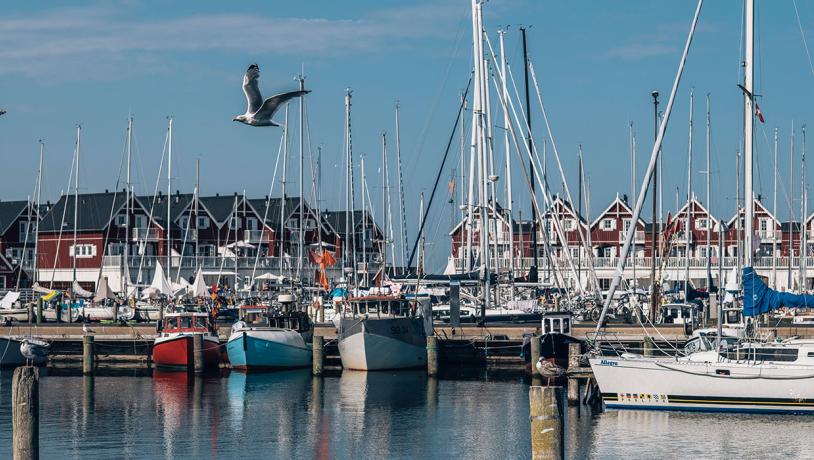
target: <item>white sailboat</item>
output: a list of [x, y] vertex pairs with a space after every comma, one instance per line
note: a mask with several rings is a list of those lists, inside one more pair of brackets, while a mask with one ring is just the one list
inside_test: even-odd
[[[719, 338], [714, 350], [693, 353], [686, 356], [652, 358], [626, 353], [616, 357], [597, 356], [589, 360], [606, 406], [613, 408], [710, 411], [814, 413], [814, 340], [791, 340], [778, 343], [746, 342], [722, 349]], [[758, 316], [782, 305], [791, 306], [814, 302], [814, 297], [781, 293], [769, 289], [751, 268], [754, 211], [753, 200], [752, 166], [754, 109], [752, 91], [753, 86], [754, 0], [745, 0], [746, 35], [744, 64], [745, 78], [743, 89], [744, 93], [745, 224], [744, 246], [745, 258], [742, 281], [744, 292], [744, 316]], [[695, 15], [668, 106], [653, 149], [646, 179], [650, 177], [666, 127], [675, 94], [703, 0], [699, 0]], [[627, 236], [619, 267], [623, 268], [632, 237], [632, 230]], [[640, 196], [634, 214], [634, 219], [638, 218], [642, 203]], [[619, 270], [611, 288], [618, 286]], [[642, 187], [645, 192], [647, 179]]]

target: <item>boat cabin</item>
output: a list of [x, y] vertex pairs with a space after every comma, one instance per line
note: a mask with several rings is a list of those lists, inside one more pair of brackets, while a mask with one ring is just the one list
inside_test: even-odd
[[[449, 305], [444, 305], [440, 306], [436, 306], [432, 307], [432, 312], [433, 320], [438, 322], [447, 323], [451, 323], [451, 310]], [[460, 306], [459, 313], [460, 323], [472, 323], [476, 322], [477, 314], [476, 310], [472, 307]]]
[[172, 333], [208, 333], [211, 331], [209, 313], [193, 312], [178, 312], [176, 313], [166, 313], [162, 322], [160, 332], [162, 335], [167, 336]]
[[728, 350], [723, 350], [719, 353], [721, 357], [734, 362], [746, 362], [788, 364], [801, 364], [810, 365], [814, 364], [814, 341], [808, 340], [794, 340], [794, 341], [775, 343], [743, 343], [738, 347], [734, 347]]
[[723, 327], [736, 327], [744, 325], [742, 308], [738, 307], [739, 308], [722, 308], [723, 315], [721, 319]]
[[405, 317], [413, 315], [412, 307], [409, 301], [403, 298], [388, 296], [366, 296], [362, 297], [349, 298], [348, 300], [353, 316], [365, 316], [369, 317], [373, 316], [378, 318], [385, 317]]
[[571, 335], [572, 315], [570, 312], [544, 312], [542, 317], [541, 328], [543, 334], [560, 334]]
[[667, 304], [660, 307], [661, 315], [661, 324], [697, 324], [698, 320], [699, 320], [696, 305], [692, 304], [675, 303], [673, 304]]
[[239, 316], [240, 320], [250, 325], [255, 324], [260, 324], [264, 322], [269, 309], [269, 306], [259, 305], [244, 305], [239, 307]]

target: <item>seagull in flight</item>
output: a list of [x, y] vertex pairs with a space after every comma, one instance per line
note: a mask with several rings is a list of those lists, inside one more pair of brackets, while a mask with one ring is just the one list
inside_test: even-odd
[[278, 108], [291, 99], [302, 96], [310, 92], [310, 90], [298, 90], [277, 94], [263, 100], [258, 87], [259, 71], [259, 66], [256, 64], [251, 64], [246, 72], [243, 81], [243, 88], [248, 104], [246, 113], [233, 118], [233, 121], [237, 121], [252, 126], [280, 126], [271, 119]]

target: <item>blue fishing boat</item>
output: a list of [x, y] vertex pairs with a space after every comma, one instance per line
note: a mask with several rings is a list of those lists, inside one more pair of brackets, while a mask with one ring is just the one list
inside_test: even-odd
[[312, 361], [312, 348], [306, 341], [311, 335], [311, 322], [305, 312], [291, 312], [275, 313], [267, 306], [242, 306], [241, 311], [241, 320], [233, 325], [231, 334], [227, 344], [227, 351], [230, 363], [233, 369], [245, 371], [282, 369], [311, 366]]

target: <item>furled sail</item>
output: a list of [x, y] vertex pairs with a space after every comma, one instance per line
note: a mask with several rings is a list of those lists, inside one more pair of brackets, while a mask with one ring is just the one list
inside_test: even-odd
[[744, 291], [744, 301], [743, 312], [744, 316], [756, 316], [773, 310], [782, 307], [814, 307], [814, 295], [800, 295], [784, 292], [779, 292], [769, 288], [757, 274], [752, 267], [744, 267], [742, 280]]

